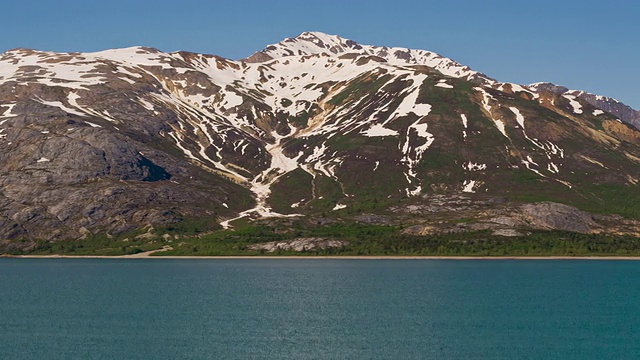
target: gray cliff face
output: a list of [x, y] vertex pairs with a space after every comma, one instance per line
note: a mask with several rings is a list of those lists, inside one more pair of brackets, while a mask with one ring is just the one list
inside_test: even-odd
[[[159, 226], [181, 222], [193, 218], [209, 217], [215, 222], [221, 217], [230, 217], [252, 201], [248, 192], [236, 184], [185, 160], [182, 153], [159, 135], [171, 129], [171, 124], [177, 122], [175, 111], [160, 107], [153, 116], [141, 105], [130, 100], [133, 96], [157, 92], [160, 86], [155, 78], [131, 84], [114, 77], [104, 86], [94, 86], [91, 90], [77, 89], [79, 107], [88, 107], [90, 111], [82, 112], [68, 105], [70, 91], [61, 87], [15, 82], [0, 84], [0, 102], [12, 104], [11, 116], [1, 118], [2, 128], [0, 143], [0, 244], [18, 240], [23, 242], [17, 246], [25, 246], [38, 239], [55, 240], [82, 238], [92, 234], [120, 234], [149, 225]], [[55, 107], [51, 103], [67, 105]], [[110, 73], [104, 73], [105, 78], [109, 79]]]
[[548, 202], [540, 203], [526, 204], [521, 207], [521, 211], [526, 223], [533, 228], [559, 230], [586, 233], [592, 232], [598, 226], [594, 220], [591, 214], [581, 211], [573, 207], [561, 204]]

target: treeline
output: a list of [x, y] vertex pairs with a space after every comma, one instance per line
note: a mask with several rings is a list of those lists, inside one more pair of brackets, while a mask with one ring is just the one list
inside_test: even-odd
[[[236, 230], [226, 230], [199, 236], [175, 238], [164, 238], [160, 236], [153, 238], [141, 237], [131, 234], [126, 238], [116, 239], [103, 236], [74, 241], [38, 242], [35, 248], [13, 254], [122, 255], [157, 249], [169, 244], [173, 250], [155, 254], [159, 256], [168, 255], [188, 256], [273, 255], [356, 256], [360, 255], [431, 256], [548, 256], [615, 255], [640, 256], [640, 239], [636, 237], [605, 234], [583, 234], [559, 231], [531, 231], [526, 236], [514, 237], [495, 236], [488, 231], [452, 233], [423, 236], [404, 234], [401, 227], [369, 225], [356, 223], [340, 224], [306, 227], [299, 224], [291, 226], [250, 225]], [[308, 237], [315, 237], [348, 241], [346, 247], [306, 252], [282, 251], [267, 253], [248, 249], [250, 244], [290, 240]]]
[[[534, 231], [525, 236], [517, 237], [494, 236], [488, 231], [467, 232], [421, 236], [404, 234], [399, 227], [356, 224], [336, 224], [327, 226], [281, 232], [275, 228], [267, 226], [253, 226], [234, 232], [221, 232], [195, 240], [173, 250], [159, 255], [310, 255], [318, 256], [335, 255], [355, 256], [359, 255], [454, 256], [569, 256], [592, 255], [617, 255], [640, 256], [640, 239], [635, 237], [600, 234], [586, 234], [558, 231]], [[272, 253], [264, 253], [248, 250], [247, 246], [251, 244], [274, 241], [284, 241], [302, 237], [321, 237], [349, 241], [348, 245], [342, 248], [335, 248], [302, 253], [291, 251], [279, 251]]]

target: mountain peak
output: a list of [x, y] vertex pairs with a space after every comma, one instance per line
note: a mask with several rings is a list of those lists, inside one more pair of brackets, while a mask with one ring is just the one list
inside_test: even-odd
[[292, 38], [287, 38], [279, 43], [270, 45], [242, 61], [253, 63], [262, 62], [288, 57], [297, 57], [321, 54], [332, 56], [339, 56], [345, 54], [350, 54], [370, 56], [374, 56], [391, 65], [401, 66], [412, 65], [420, 65], [432, 68], [448, 76], [470, 80], [483, 84], [492, 84], [496, 81], [453, 60], [430, 51], [396, 47], [362, 45], [352, 40], [336, 35], [330, 35], [326, 33], [309, 31]]
[[359, 50], [363, 48], [355, 41], [343, 38], [341, 36], [312, 31], [313, 32], [304, 32], [291, 40], [310, 42], [319, 48], [326, 49], [333, 53], [345, 52], [347, 49]]
[[548, 82], [538, 82], [527, 85], [528, 88], [536, 92], [546, 91], [550, 91], [555, 93], [557, 94], [561, 94], [566, 92], [570, 90], [569, 89], [563, 86], [558, 85]]
[[263, 50], [246, 59], [248, 62], [258, 62], [278, 58], [292, 56], [302, 56], [325, 53], [333, 55], [349, 52], [359, 52], [364, 48], [354, 41], [335, 35], [331, 35], [320, 32], [304, 32], [297, 36], [292, 38], [287, 38], [276, 44], [269, 45]]
[[314, 31], [305, 31], [299, 35], [294, 38], [294, 39], [305, 40], [309, 40], [318, 39], [328, 41], [328, 42], [344, 40], [343, 38], [338, 35], [334, 35], [328, 34], [322, 32]]

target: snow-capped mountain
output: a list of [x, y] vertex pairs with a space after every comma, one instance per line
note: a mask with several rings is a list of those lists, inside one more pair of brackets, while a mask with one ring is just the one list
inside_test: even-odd
[[269, 59], [276, 59], [294, 56], [304, 56], [326, 54], [338, 57], [345, 54], [369, 55], [378, 58], [386, 63], [398, 66], [411, 65], [421, 65], [426, 66], [448, 76], [476, 81], [483, 84], [492, 84], [496, 81], [453, 60], [432, 52], [421, 50], [416, 50], [398, 47], [386, 47], [362, 45], [342, 37], [318, 32], [306, 32], [294, 38], [288, 38], [277, 44], [271, 45], [245, 60], [263, 62]]
[[118, 234], [137, 228], [204, 219], [230, 228], [236, 219], [323, 214], [357, 214], [368, 209], [385, 209], [402, 201], [417, 201], [433, 194], [461, 194], [520, 198], [537, 197], [576, 204], [600, 201], [595, 185], [612, 184], [627, 192], [636, 191], [640, 173], [640, 136], [638, 130], [618, 120], [615, 114], [580, 95], [543, 87], [501, 83], [454, 61], [428, 51], [362, 45], [338, 36], [309, 32], [281, 42], [240, 61], [186, 52], [166, 53], [150, 48], [138, 47], [90, 53], [54, 53], [16, 48], [0, 56], [0, 240], [79, 237], [92, 233]]

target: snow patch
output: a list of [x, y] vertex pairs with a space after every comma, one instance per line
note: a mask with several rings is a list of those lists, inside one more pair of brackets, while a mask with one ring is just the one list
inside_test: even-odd
[[581, 158], [589, 162], [597, 165], [603, 168], [608, 169], [608, 167], [606, 166], [601, 162], [583, 155], [580, 155]]
[[518, 84], [512, 83], [505, 83], [508, 84], [511, 86], [512, 92], [516, 93], [517, 92], [523, 92], [532, 93], [531, 90], [524, 87]]
[[536, 166], [538, 166], [537, 164], [531, 161], [530, 162], [531, 158], [530, 156], [527, 156], [527, 160], [524, 160], [523, 158], [522, 162], [526, 167], [529, 170], [533, 172], [542, 177], [546, 177], [545, 178], [547, 177], [538, 171], [538, 170], [531, 167], [532, 164]]
[[417, 116], [427, 116], [431, 110], [431, 104], [420, 104], [416, 102], [419, 94], [419, 88], [428, 76], [423, 74], [418, 75], [412, 76], [412, 85], [402, 92], [406, 94], [402, 102], [394, 112], [389, 117], [388, 122], [407, 115], [413, 113]]
[[502, 120], [494, 120], [495, 124], [498, 129], [504, 136], [508, 138], [508, 136], [506, 132], [505, 125]]
[[333, 211], [335, 211], [343, 209], [347, 207], [347, 205], [341, 204], [337, 203], [339, 204], [336, 204], [332, 210]]
[[[3, 118], [14, 117], [18, 115], [12, 113], [12, 111], [16, 104], [14, 103], [12, 104], [4, 104], [0, 106], [2, 107], [6, 107], [8, 108], [4, 110], [2, 116], [1, 114], [0, 118]], [[5, 119], [3, 122], [6, 121]]]
[[468, 122], [467, 118], [465, 114], [461, 114], [461, 118], [462, 120], [463, 126], [465, 130], [463, 130], [463, 139], [466, 139], [467, 135], [467, 131], [466, 130], [468, 127]]
[[515, 114], [517, 123], [518, 123], [523, 130], [525, 129], [525, 121], [524, 117], [517, 108], [513, 107], [509, 107], [510, 110]]
[[221, 102], [221, 106], [228, 109], [231, 108], [242, 105], [244, 100], [242, 96], [240, 96], [234, 92], [230, 91], [224, 91], [224, 99], [222, 103]]
[[564, 95], [562, 96], [570, 101], [571, 108], [572, 107], [573, 108], [573, 112], [576, 114], [581, 114], [583, 113], [582, 106], [576, 99], [576, 97], [572, 95]]
[[155, 110], [155, 106], [153, 104], [146, 100], [142, 98], [138, 98], [138, 101], [146, 110], [153, 111]]
[[56, 107], [68, 113], [80, 116], [85, 116], [87, 115], [75, 109], [73, 109], [58, 101], [46, 101], [38, 97], [35, 97], [34, 100], [44, 105], [55, 107]]
[[462, 191], [466, 193], [475, 193], [474, 189], [473, 189], [476, 184], [476, 181], [474, 180], [465, 180], [463, 184], [463, 188]]
[[487, 165], [485, 164], [479, 164], [471, 162], [468, 162], [464, 164], [463, 163], [462, 168], [468, 171], [482, 171], [487, 169]]
[[[420, 119], [419, 119], [408, 127], [405, 140], [401, 150], [404, 155], [401, 161], [408, 165], [408, 171], [405, 176], [410, 183], [417, 179], [417, 174], [415, 168], [421, 160], [425, 151], [430, 147], [435, 140], [434, 136], [427, 131], [429, 125], [425, 123], [419, 123]], [[414, 140], [413, 149], [410, 143], [410, 135], [415, 134], [417, 137], [422, 138], [424, 142], [420, 145], [416, 145]], [[420, 185], [415, 190], [407, 190], [407, 196], [417, 196], [421, 191]]]
[[[497, 100], [482, 87], [474, 87], [475, 90], [480, 92], [483, 96], [482, 105], [485, 110], [488, 114], [491, 120], [493, 120], [495, 125], [498, 129], [505, 137], [509, 138], [506, 132], [505, 125], [503, 121], [499, 119], [496, 119], [493, 117], [492, 108], [490, 101], [497, 102]], [[498, 107], [500, 106], [498, 102]]]
[[278, 134], [274, 131], [271, 135], [276, 139], [276, 142], [266, 147], [266, 149], [271, 156], [271, 162], [270, 167], [251, 180], [250, 184], [251, 186], [250, 190], [256, 195], [256, 206], [240, 213], [238, 217], [226, 220], [219, 224], [225, 229], [231, 228], [230, 222], [254, 214], [262, 218], [269, 217], [288, 217], [299, 216], [299, 214], [289, 214], [285, 215], [273, 211], [271, 207], [267, 205], [267, 199], [271, 193], [271, 185], [275, 183], [281, 176], [299, 167], [298, 161], [303, 154], [301, 151], [296, 158], [288, 158], [283, 152], [281, 141], [284, 137]]
[[443, 80], [442, 80], [434, 85], [437, 87], [450, 89], [454, 88], [453, 86], [447, 83]]
[[385, 127], [381, 124], [375, 124], [365, 131], [361, 132], [362, 135], [369, 137], [374, 137], [393, 136], [397, 136], [400, 134], [395, 130], [389, 129]]

